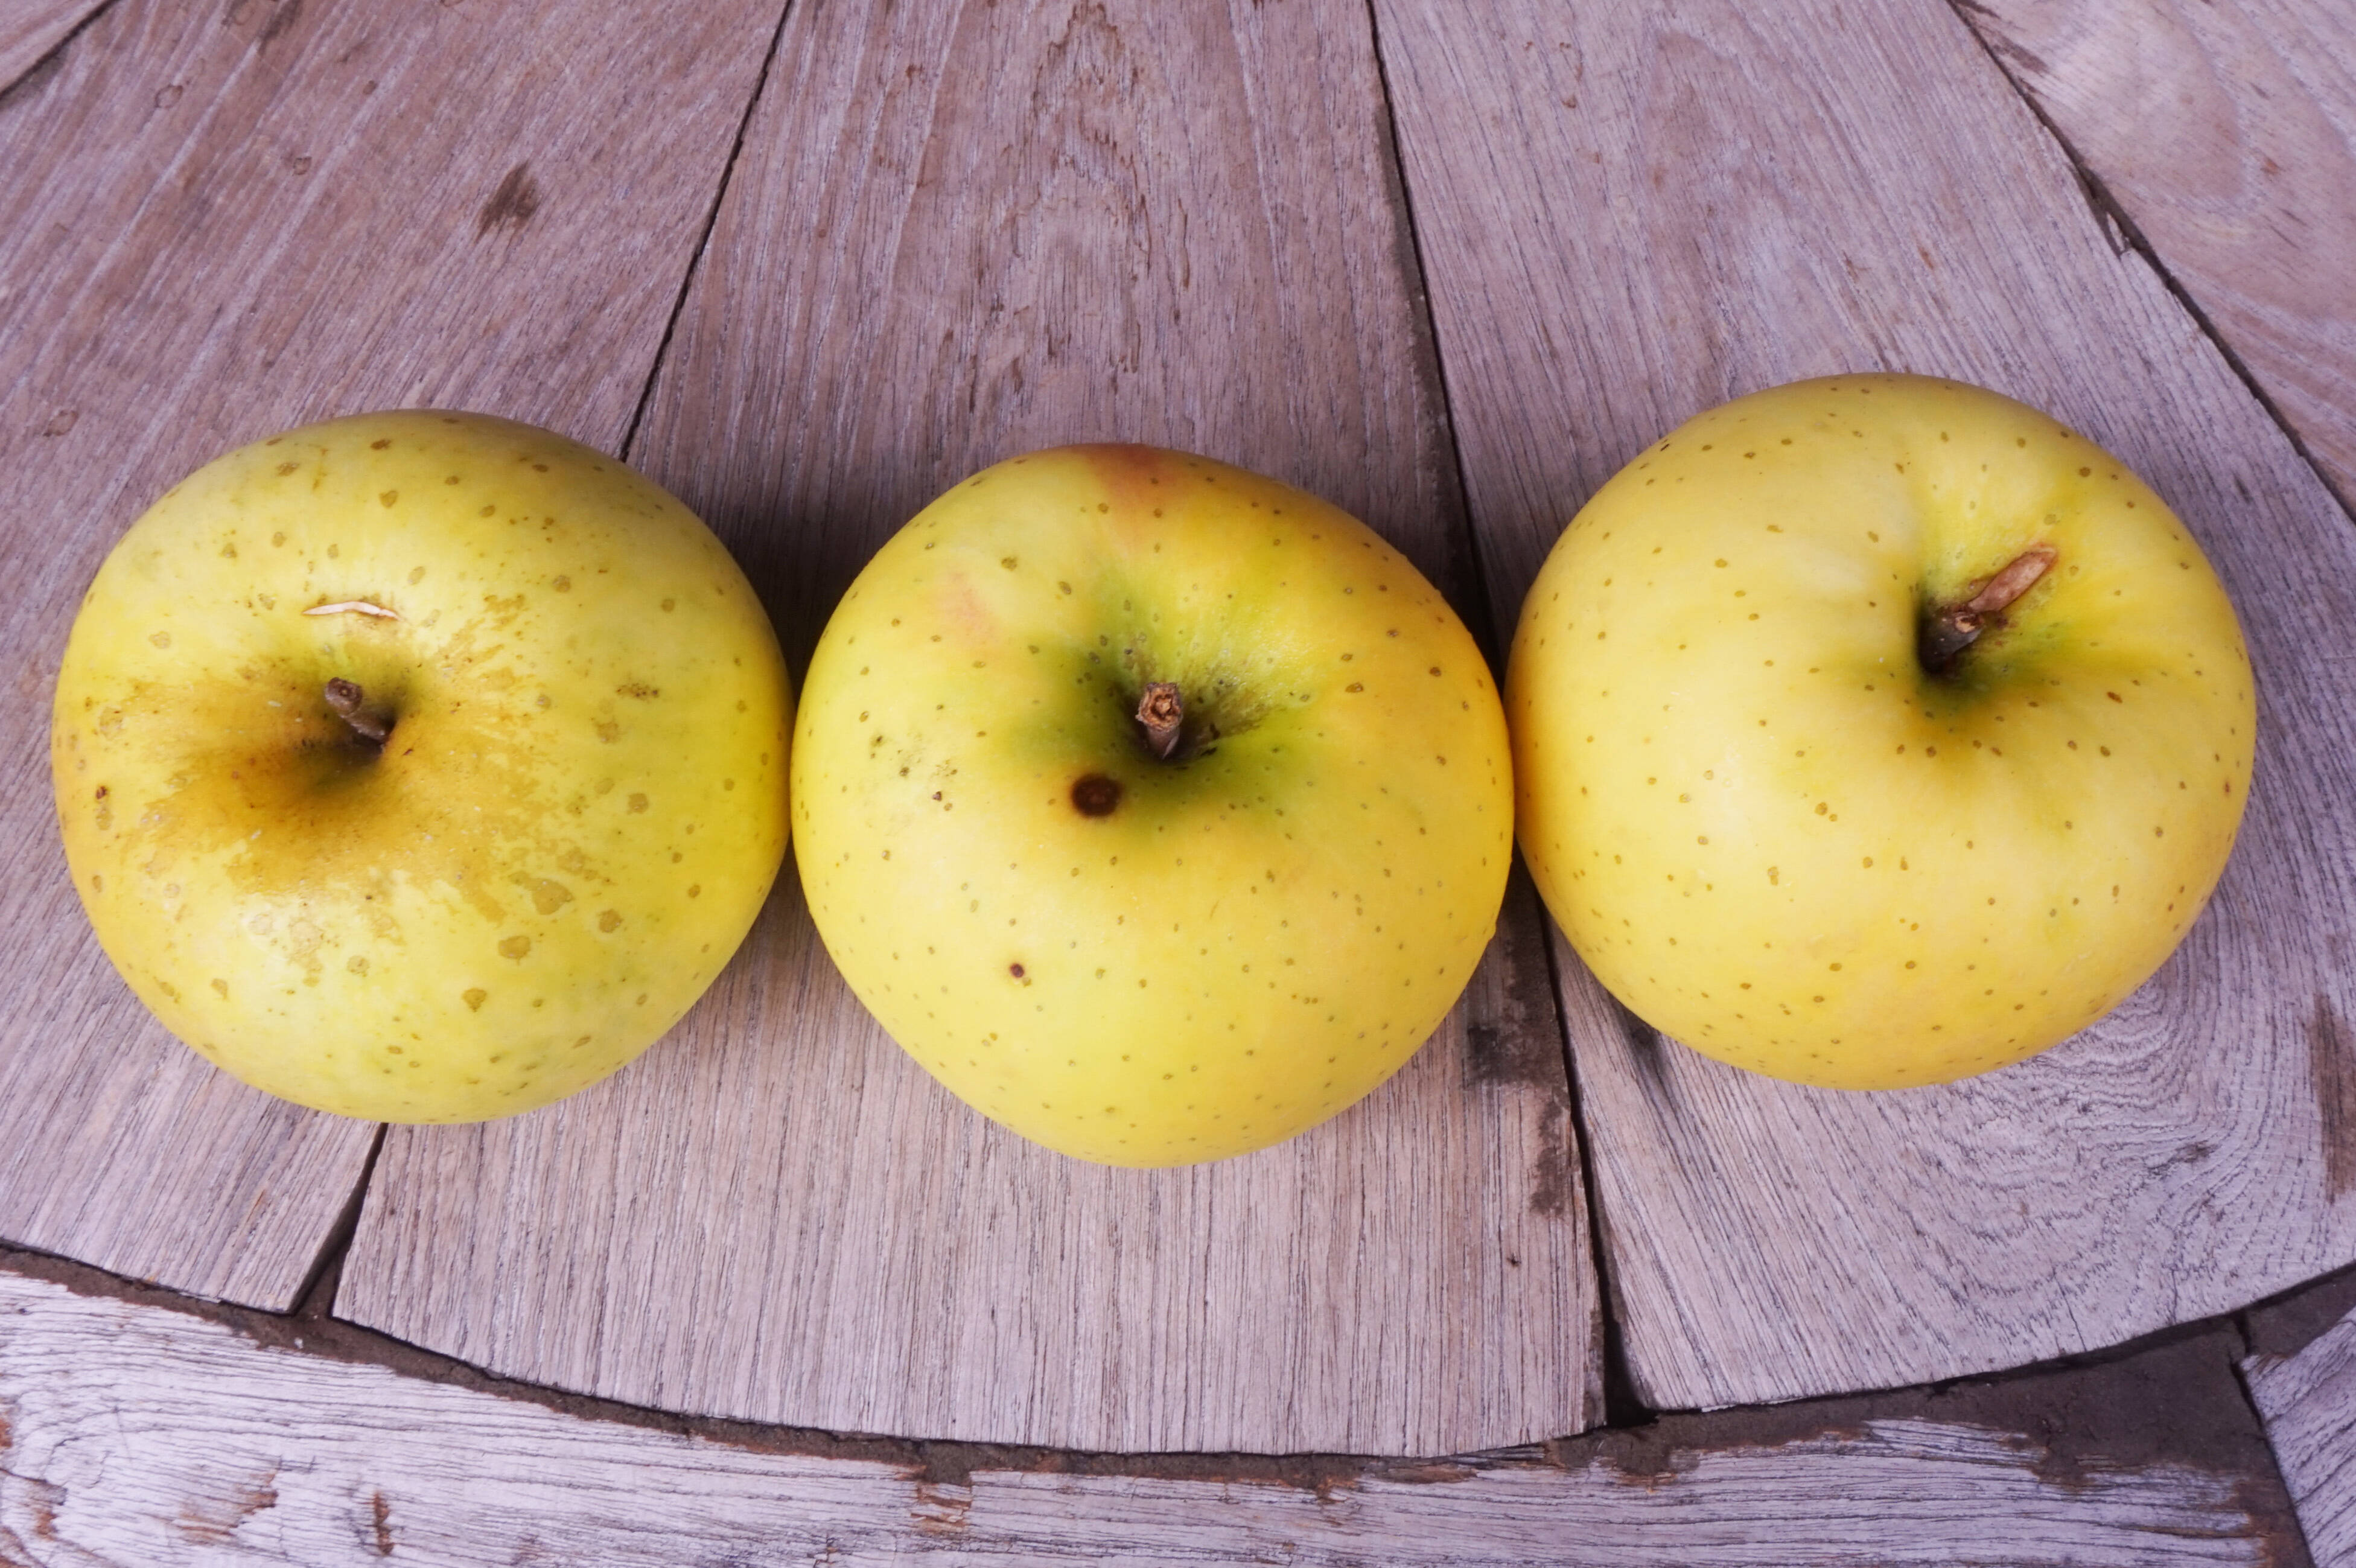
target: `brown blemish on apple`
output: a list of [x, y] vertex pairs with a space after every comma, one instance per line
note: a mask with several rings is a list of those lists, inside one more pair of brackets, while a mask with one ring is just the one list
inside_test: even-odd
[[[242, 891], [277, 896], [336, 886], [390, 897], [381, 845], [392, 840], [419, 846], [411, 875], [450, 886], [490, 921], [502, 918], [480, 858], [487, 844], [525, 836], [539, 780], [500, 731], [497, 706], [433, 713], [430, 725], [453, 771], [454, 794], [499, 802], [492, 811], [453, 812], [448, 795], [406, 789], [394, 766], [409, 750], [381, 751], [324, 702], [322, 674], [308, 660], [258, 660], [240, 671], [240, 682], [177, 688], [136, 687], [123, 698], [147, 742], [191, 759], [163, 797], [143, 802], [134, 831], [145, 844], [179, 843], [194, 854], [230, 853], [227, 871]], [[400, 672], [389, 669], [381, 688], [360, 693], [354, 712], [381, 720], [402, 709], [411, 695]], [[369, 628], [370, 637], [402, 638], [402, 623], [369, 618], [348, 624]]]
[[1072, 787], [1070, 796], [1073, 805], [1082, 815], [1093, 818], [1108, 817], [1119, 807], [1124, 789], [1119, 781], [1100, 774], [1089, 774], [1076, 780]]

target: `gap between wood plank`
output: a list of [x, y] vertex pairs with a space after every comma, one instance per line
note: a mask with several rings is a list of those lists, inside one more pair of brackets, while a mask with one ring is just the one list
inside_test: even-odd
[[345, 1206], [324, 1240], [317, 1257], [294, 1296], [291, 1315], [301, 1318], [325, 1318], [331, 1315], [344, 1261], [355, 1235], [368, 1188], [389, 1131], [389, 1123], [380, 1123]]
[[[1469, 555], [1470, 590], [1477, 600], [1473, 633], [1488, 656], [1501, 693], [1513, 631], [1494, 626], [1496, 611], [1474, 521], [1443, 350], [1432, 315], [1421, 233], [1400, 150], [1396, 108], [1375, 0], [1365, 0], [1369, 38], [1382, 95], [1384, 146], [1392, 184], [1408, 227], [1414, 298], [1430, 344], [1444, 434], [1462, 506], [1463, 542]], [[1655, 1414], [1639, 1398], [1613, 1306], [1616, 1287], [1605, 1242], [1601, 1190], [1596, 1182], [1583, 1097], [1574, 1060], [1551, 917], [1540, 899], [1537, 903], [1552, 1010], [1566, 1082], [1579, 1179], [1586, 1197], [1588, 1238], [1596, 1281], [1597, 1352], [1601, 1360], [1602, 1424], [1608, 1428], [1641, 1425]]]
[[2125, 251], [2136, 253], [2148, 267], [2275, 424], [2339, 507], [2345, 521], [2356, 526], [2356, 498], [2342, 491], [2327, 467], [2319, 463], [2298, 430], [2196, 298], [2179, 280], [2136, 222], [2021, 80], [1976, 18], [1990, 15], [1974, 0], [1945, 0], [1962, 26], [1982, 49], [1995, 69], [2068, 161], [2097, 224], [2125, 241]]
[[45, 1281], [79, 1295], [179, 1313], [226, 1327], [253, 1344], [539, 1406], [577, 1418], [723, 1444], [748, 1453], [892, 1465], [924, 1487], [966, 1487], [982, 1471], [1289, 1487], [1326, 1499], [1364, 1481], [1451, 1482], [1495, 1466], [1580, 1472], [1602, 1465], [1622, 1483], [1650, 1490], [1691, 1470], [1700, 1458], [1858, 1435], [1875, 1423], [1942, 1423], [2008, 1435], [2040, 1451], [2030, 1466], [2039, 1477], [2063, 1484], [2122, 1471], [2169, 1465], [2238, 1481], [2236, 1500], [2281, 1568], [2308, 1563], [2295, 1512], [2254, 1409], [2244, 1432], [2215, 1409], [2201, 1342], [2226, 1326], [2236, 1393], [2248, 1400], [2236, 1363], [2247, 1346], [2224, 1316], [2164, 1329], [2126, 1345], [1997, 1374], [1890, 1391], [1701, 1413], [1687, 1412], [1447, 1459], [1166, 1452], [1127, 1455], [854, 1434], [681, 1414], [501, 1378], [465, 1362], [332, 1317], [277, 1313], [183, 1294], [54, 1255], [0, 1242], [0, 1273]]
[[669, 354], [677, 327], [707, 254], [717, 218], [741, 158], [747, 132], [765, 93], [786, 29], [795, 9], [795, 0], [785, 0], [715, 188], [703, 223], [631, 416], [616, 456], [627, 465], [662, 369]]

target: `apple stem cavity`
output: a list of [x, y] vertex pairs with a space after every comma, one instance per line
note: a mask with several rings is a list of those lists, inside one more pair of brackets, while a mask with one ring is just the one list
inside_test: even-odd
[[1941, 609], [1925, 619], [1919, 639], [1918, 654], [1924, 670], [1935, 676], [1948, 674], [1961, 655], [1987, 631], [2003, 624], [2003, 611], [2027, 593], [2052, 567], [2059, 554], [2051, 546], [2037, 545], [2022, 553], [1996, 574], [1981, 582], [1965, 602]]
[[389, 736], [391, 725], [364, 710], [364, 691], [358, 683], [340, 678], [333, 678], [326, 683], [325, 699], [328, 706], [361, 738], [380, 747]]
[[1180, 747], [1184, 714], [1180, 687], [1173, 682], [1147, 682], [1134, 717], [1143, 730], [1147, 745], [1158, 759], [1171, 761]]

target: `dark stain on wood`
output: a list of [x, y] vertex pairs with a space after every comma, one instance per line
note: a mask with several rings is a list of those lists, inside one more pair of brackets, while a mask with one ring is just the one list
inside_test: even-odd
[[257, 48], [265, 48], [291, 29], [301, 16], [303, 8], [302, 0], [285, 0], [285, 3], [274, 9], [257, 40]]
[[[274, 1485], [278, 1471], [275, 1466], [256, 1481], [239, 1489], [227, 1498], [191, 1498], [173, 1521], [174, 1528], [187, 1539], [205, 1545], [226, 1545], [248, 1519], [275, 1507], [280, 1498]], [[217, 1505], [226, 1501], [226, 1510]]]
[[1663, 1036], [1618, 1001], [1617, 997], [1606, 997], [1609, 1004], [1617, 1020], [1632, 1062], [1644, 1084], [1646, 1101], [1657, 1108], [1666, 1110], [1674, 1105], [1675, 1098], [1669, 1083], [1664, 1055], [1669, 1045]]
[[1538, 1148], [1533, 1158], [1529, 1210], [1541, 1217], [1558, 1218], [1571, 1211], [1573, 1197], [1572, 1168], [1577, 1157], [1570, 1142], [1569, 1109], [1565, 1102], [1550, 1100], [1543, 1106], [1538, 1125]]
[[381, 1489], [372, 1493], [370, 1505], [373, 1531], [372, 1546], [379, 1555], [389, 1557], [393, 1553], [395, 1542], [390, 1525], [390, 1506]]
[[520, 229], [535, 216], [541, 208], [542, 196], [531, 175], [528, 162], [519, 162], [508, 171], [478, 214], [478, 238], [488, 235], [496, 228]]
[[916, 1502], [912, 1516], [920, 1530], [928, 1534], [955, 1534], [966, 1529], [973, 1501], [971, 1487], [965, 1483], [920, 1480], [916, 1485]]
[[[284, 0], [272, 9], [254, 39], [254, 47], [257, 50], [264, 48], [289, 31], [301, 17], [304, 0]], [[243, 27], [254, 5], [254, 0], [231, 0], [223, 16], [224, 24], [235, 28]]]
[[2327, 1199], [2336, 1201], [2356, 1186], [2356, 1060], [2351, 1060], [2356, 1043], [2329, 994], [2319, 992], [2308, 1025], [2310, 1079], [2320, 1118], [2320, 1137]]
[[2246, 1309], [2240, 1318], [2249, 1354], [2286, 1358], [2296, 1355], [2356, 1309], [2356, 1268], [2348, 1268], [2308, 1282]]
[[34, 1534], [37, 1539], [58, 1541], [57, 1518], [66, 1500], [65, 1487], [36, 1477], [16, 1477], [16, 1483], [27, 1490]]
[[1545, 916], [1518, 857], [1511, 870], [1494, 938], [1468, 986], [1462, 1005], [1465, 1015], [1465, 1050], [1460, 1079], [1466, 1088], [1535, 1090], [1542, 1097], [1528, 1202], [1531, 1213], [1556, 1218], [1572, 1211], [1575, 1150], [1571, 1144], [1569, 1070], [1546, 942]]
[[[1101, 1455], [1017, 1445], [830, 1437], [823, 1439], [827, 1455], [902, 1463], [904, 1475], [922, 1489], [970, 1492], [975, 1475], [989, 1472], [1039, 1475], [1122, 1476], [1236, 1485], [1285, 1486], [1329, 1501], [1370, 1473], [1381, 1473], [1381, 1463], [1344, 1455], [1162, 1453], [1149, 1455]], [[797, 1429], [751, 1427], [695, 1417], [687, 1423], [698, 1434], [757, 1452], [811, 1454], [810, 1435]], [[767, 1443], [747, 1440], [754, 1433], [773, 1433], [790, 1441]]]
[[46, 54], [14, 81], [0, 89], [0, 116], [5, 116], [16, 103], [37, 96], [62, 70], [68, 51], [63, 44]]
[[1376, 1478], [1392, 1482], [1418, 1485], [1450, 1484], [1472, 1478], [1482, 1474], [1481, 1469], [1472, 1465], [1451, 1461], [1410, 1461], [1385, 1466], [1369, 1473]]
[[2036, 75], [2051, 75], [2051, 67], [2042, 58], [2008, 35], [2004, 28], [2004, 18], [1978, 0], [1955, 0], [1956, 7], [1989, 49], [2003, 61], [2018, 67], [2024, 72]]
[[1464, 998], [1466, 1052], [1461, 1079], [1468, 1090], [1513, 1085], [1539, 1090], [1568, 1102], [1568, 1082], [1560, 1026], [1546, 950], [1545, 917], [1518, 857], [1511, 869], [1494, 937], [1467, 987]]
[[2248, 1523], [2242, 1538], [2256, 1541], [2277, 1568], [2308, 1563], [2291, 1503], [2257, 1417], [2244, 1396], [2233, 1369], [2241, 1346], [2230, 1327], [2211, 1326], [2163, 1331], [2127, 1347], [2069, 1362], [1915, 1389], [1709, 1412], [1665, 1415], [1636, 1428], [1603, 1430], [1547, 1444], [1549, 1459], [1567, 1469], [1604, 1465], [1628, 1484], [1655, 1488], [1675, 1483], [1713, 1455], [1808, 1444], [1836, 1448], [1875, 1442], [1876, 1423], [1918, 1421], [1976, 1427], [1999, 1438], [2040, 1482], [2069, 1491], [2085, 1487], [2097, 1478], [2168, 1466], [2225, 1478]]

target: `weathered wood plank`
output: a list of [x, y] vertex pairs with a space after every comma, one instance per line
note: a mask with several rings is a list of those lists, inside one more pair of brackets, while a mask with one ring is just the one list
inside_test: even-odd
[[70, 34], [72, 29], [105, 4], [108, 0], [0, 0], [0, 92], [5, 92]]
[[1974, 0], [1965, 10], [2018, 85], [2030, 95], [2257, 381], [2335, 482], [2342, 498], [2356, 495], [2356, 274], [2346, 260], [2356, 248], [2356, 12], [2332, 0], [2244, 0], [2196, 5], [2178, 0]]
[[[1286, 1146], [1212, 1167], [1150, 1174], [1083, 1166], [1021, 1143], [957, 1106], [880, 1033], [833, 972], [789, 876], [733, 970], [679, 1035], [604, 1090], [525, 1121], [466, 1132], [395, 1132], [369, 1197], [338, 1311], [506, 1374], [668, 1408], [863, 1431], [1110, 1448], [1448, 1452], [1576, 1430], [1599, 1417], [1596, 1305], [1558, 1028], [1534, 902], [1520, 889], [1472, 996], [1406, 1071], [1358, 1110]], [[1280, 475], [1362, 514], [1465, 604], [1470, 555], [1429, 345], [1416, 312], [1365, 13], [1353, 5], [1181, 6], [1023, 5], [798, 9], [655, 393], [638, 460], [716, 524], [766, 596], [797, 661], [866, 555], [926, 500], [972, 468], [1030, 446], [1111, 436], [1186, 446]]]
[[2255, 1355], [2241, 1364], [2250, 1393], [2261, 1414], [2312, 1555], [2319, 1568], [2341, 1568], [2356, 1562], [2356, 1312], [2350, 1313], [2295, 1356]]
[[254, 1346], [230, 1327], [1, 1273], [0, 1555], [25, 1564], [178, 1568], [217, 1563], [575, 1563], [664, 1568], [685, 1563], [1193, 1564], [1275, 1561], [1313, 1568], [1449, 1568], [1541, 1563], [1583, 1568], [1675, 1563], [1697, 1568], [1924, 1564], [2297, 1564], [2274, 1477], [2238, 1462], [2217, 1467], [2134, 1437], [2083, 1451], [2055, 1434], [1957, 1416], [1879, 1417], [1772, 1431], [1733, 1430], [1566, 1444], [1557, 1464], [1527, 1457], [1403, 1466], [1326, 1464], [1293, 1476], [1153, 1462], [937, 1471], [889, 1458], [824, 1455], [791, 1434], [737, 1434], [736, 1443], [597, 1420], [370, 1366]]
[[2138, 256], [2115, 253], [2081, 199], [2072, 168], [1960, 23], [1941, 5], [1740, 6], [1697, 1], [1665, 8], [1379, 5], [1379, 27], [1472, 510], [1500, 614], [1509, 615], [1565, 521], [1636, 449], [1697, 410], [1757, 387], [1854, 367], [1933, 371], [1984, 381], [2054, 411], [2136, 467], [2194, 527], [2244, 612], [2260, 679], [2258, 789], [2225, 885], [2182, 952], [2118, 1015], [2040, 1059], [1954, 1087], [1863, 1096], [1773, 1084], [1664, 1043], [1607, 999], [1566, 949], [1561, 964], [1609, 1277], [1638, 1395], [1659, 1407], [1716, 1406], [1918, 1381], [2073, 1352], [2241, 1305], [2355, 1257], [2355, 1019], [2356, 789], [2345, 648], [2319, 629], [2356, 625], [2356, 536], [2316, 477]]
[[[351, 1192], [375, 1128], [298, 1112], [232, 1084], [161, 1033], [105, 964], [69, 886], [48, 798], [48, 693], [78, 597], [114, 538], [156, 493], [211, 454], [289, 424], [371, 406], [434, 402], [511, 413], [617, 447], [640, 396], [778, 16], [780, 0], [708, 6], [657, 30], [626, 5], [451, 9], [240, 1], [227, 9], [120, 0], [0, 111], [0, 467], [13, 480], [0, 537], [14, 571], [0, 625], [13, 699], [0, 709], [0, 1235], [198, 1293], [283, 1306], [298, 1288]], [[626, 108], [652, 92], [665, 104], [665, 135], [641, 136]]]

